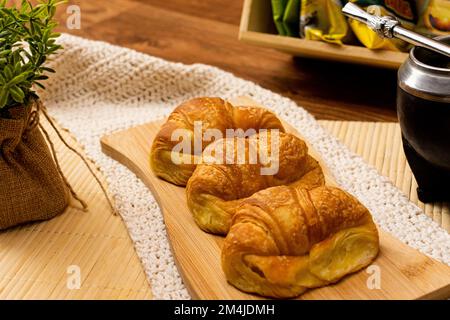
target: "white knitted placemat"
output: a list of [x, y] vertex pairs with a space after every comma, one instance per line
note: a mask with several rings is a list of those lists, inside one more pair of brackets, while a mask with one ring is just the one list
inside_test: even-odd
[[171, 253], [161, 212], [153, 196], [141, 181], [123, 166], [102, 153], [99, 141], [103, 135], [165, 117], [180, 103], [188, 99], [200, 96], [219, 96], [227, 99], [245, 95], [252, 97], [298, 129], [321, 155], [340, 185], [359, 199], [372, 213], [377, 224], [407, 244], [445, 263], [450, 265], [450, 235], [427, 216], [384, 177], [380, 176], [375, 169], [367, 165], [360, 157], [353, 154], [320, 126], [310, 114], [290, 100], [214, 67], [199, 64], [191, 65], [170, 62], [120, 47], [63, 34], [60, 41], [66, 49], [51, 63], [58, 72], [47, 82], [47, 91], [40, 93], [50, 112], [62, 125], [70, 130], [86, 148], [88, 155], [97, 162], [107, 177], [111, 191], [116, 197], [117, 208], [125, 222], [152, 287], [155, 299], [187, 299], [189, 295], [182, 282]]

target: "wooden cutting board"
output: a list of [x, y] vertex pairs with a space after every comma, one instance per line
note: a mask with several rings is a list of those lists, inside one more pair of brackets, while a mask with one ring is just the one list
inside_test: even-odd
[[[161, 207], [175, 259], [185, 284], [193, 298], [200, 299], [256, 299], [260, 297], [241, 292], [227, 283], [220, 264], [221, 245], [223, 238], [205, 233], [197, 227], [186, 204], [185, 189], [171, 184], [156, 177], [152, 172], [149, 165], [149, 155], [151, 144], [163, 121], [150, 123], [103, 137], [101, 141], [103, 152], [125, 165], [137, 175], [150, 189]], [[429, 299], [450, 297], [450, 267], [428, 257], [401, 242], [387, 233], [380, 231], [380, 254], [374, 262], [375, 268], [367, 269], [346, 277], [336, 284], [308, 291], [299, 299]], [[321, 162], [328, 184], [335, 184], [331, 174], [323, 164], [318, 154], [310, 146], [310, 154]], [[233, 101], [235, 104], [258, 105], [247, 98], [240, 98]], [[380, 281], [379, 288], [368, 285], [378, 276]], [[291, 126], [285, 125], [288, 131], [301, 137]]]

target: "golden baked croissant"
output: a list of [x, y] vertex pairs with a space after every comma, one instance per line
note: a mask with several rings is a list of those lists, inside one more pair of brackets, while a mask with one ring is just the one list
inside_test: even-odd
[[[184, 186], [192, 174], [196, 166], [196, 161], [195, 157], [201, 156], [201, 152], [211, 141], [204, 139], [203, 134], [207, 129], [215, 129], [220, 131], [225, 137], [226, 129], [253, 129], [257, 131], [261, 129], [277, 129], [283, 132], [284, 129], [279, 119], [272, 113], [265, 109], [253, 107], [234, 107], [229, 103], [219, 98], [196, 98], [182, 104], [175, 109], [161, 128], [153, 142], [150, 158], [151, 167], [156, 175], [174, 184]], [[179, 164], [172, 161], [173, 149], [180, 142], [177, 140], [173, 141], [172, 137], [177, 129], [185, 129], [192, 146], [194, 143], [194, 123], [200, 120], [202, 125], [201, 132], [201, 149], [199, 154], [195, 154], [193, 149], [190, 153], [185, 155], [189, 160]]]
[[368, 210], [352, 196], [338, 188], [322, 186], [309, 191], [289, 186], [280, 186], [263, 190], [244, 200], [234, 217], [232, 226], [225, 240], [222, 251], [222, 266], [227, 279], [234, 286], [246, 292], [256, 293], [268, 297], [285, 298], [296, 297], [309, 288], [314, 288], [333, 283], [345, 276], [369, 265], [377, 255], [379, 250], [379, 242], [377, 229]]
[[[211, 144], [204, 150], [202, 161], [197, 167], [188, 182], [186, 190], [188, 206], [200, 228], [208, 232], [216, 234], [226, 234], [230, 227], [232, 218], [237, 208], [244, 199], [259, 191], [270, 187], [294, 183], [293, 184], [308, 189], [320, 186], [325, 183], [323, 172], [318, 162], [308, 155], [308, 148], [304, 141], [291, 134], [268, 131], [248, 138], [237, 137], [222, 139]], [[231, 150], [230, 154], [227, 158], [227, 150]], [[249, 160], [253, 154], [253, 163]], [[237, 157], [242, 157], [240, 163]], [[232, 161], [226, 162], [231, 157]]]

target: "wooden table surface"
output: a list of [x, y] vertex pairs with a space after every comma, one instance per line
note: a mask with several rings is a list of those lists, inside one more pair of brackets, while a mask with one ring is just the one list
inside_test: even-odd
[[60, 23], [59, 30], [65, 32], [91, 39], [104, 41], [133, 49], [168, 60], [186, 63], [203, 63], [216, 66], [292, 99], [308, 110], [319, 119], [338, 120], [383, 121], [397, 121], [395, 109], [396, 71], [380, 69], [301, 58], [294, 58], [290, 55], [273, 50], [251, 46], [238, 41], [238, 31], [243, 0], [74, 0], [70, 0], [68, 5], [79, 5], [81, 13], [81, 28], [77, 30], [68, 30], [66, 21], [69, 16], [65, 8], [60, 8], [58, 15]]

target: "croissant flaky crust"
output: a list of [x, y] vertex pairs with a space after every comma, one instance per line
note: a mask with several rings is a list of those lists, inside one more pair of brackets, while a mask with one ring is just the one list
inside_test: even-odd
[[[230, 227], [233, 215], [244, 199], [261, 190], [271, 187], [290, 184], [307, 189], [311, 189], [323, 185], [325, 181], [323, 173], [319, 163], [308, 154], [308, 148], [304, 141], [288, 133], [278, 133], [266, 132], [260, 134], [256, 134], [250, 138], [242, 138], [236, 137], [219, 140], [209, 145], [204, 151], [202, 163], [198, 165], [188, 182], [186, 190], [188, 206], [192, 213], [197, 224], [205, 231], [216, 234], [226, 234]], [[226, 163], [227, 150], [232, 150], [230, 164]], [[252, 164], [249, 160], [252, 152], [256, 157]], [[258, 154], [266, 155], [266, 159], [261, 159]], [[241, 163], [237, 162], [238, 157], [243, 157]], [[221, 151], [211, 156], [214, 150]], [[210, 155], [212, 159], [207, 159], [206, 155]]]
[[[202, 124], [202, 135], [208, 129], [213, 129], [218, 130], [225, 136], [227, 129], [241, 129], [245, 131], [249, 129], [253, 129], [257, 131], [261, 129], [277, 129], [284, 133], [283, 126], [278, 118], [272, 113], [266, 109], [254, 107], [234, 107], [229, 103], [219, 98], [206, 98], [193, 99], [183, 103], [174, 110], [170, 115], [166, 123], [164, 123], [153, 142], [150, 157], [150, 162], [153, 172], [161, 178], [177, 185], [185, 186], [195, 169], [196, 165], [195, 157], [201, 156], [201, 154], [195, 154], [193, 149], [190, 155], [189, 153], [190, 160], [183, 163], [174, 163], [172, 160], [172, 154], [175, 146], [179, 141], [173, 141], [172, 136], [176, 129], [185, 129], [193, 145], [194, 143], [194, 123], [199, 120]], [[202, 150], [213, 141], [202, 139]]]
[[370, 264], [379, 252], [379, 242], [377, 229], [368, 210], [352, 196], [337, 188], [324, 186], [309, 190], [288, 186], [279, 186], [260, 191], [244, 201], [234, 216], [232, 226], [225, 240], [222, 251], [222, 266], [227, 279], [231, 284], [244, 291], [269, 297], [282, 298], [296, 297], [308, 289], [323, 286], [337, 281], [346, 275], [359, 270]]
[[[324, 186], [325, 180], [320, 164], [309, 155], [306, 143], [290, 133], [285, 133], [282, 124], [276, 116], [265, 109], [252, 107], [235, 107], [220, 98], [198, 98], [186, 102], [175, 109], [157, 135], [152, 146], [150, 160], [153, 171], [158, 176], [172, 183], [183, 186], [187, 184], [187, 204], [197, 224], [205, 231], [217, 234], [227, 235], [222, 248], [222, 267], [228, 282], [243, 291], [269, 297], [282, 298], [296, 297], [309, 289], [324, 286], [338, 281], [345, 276], [369, 265], [377, 256], [379, 249], [378, 231], [368, 210], [355, 198], [339, 188]], [[187, 135], [188, 146], [196, 145], [198, 141], [196, 124], [199, 120], [202, 124], [199, 148], [181, 152], [175, 148], [179, 141], [173, 138], [174, 133], [181, 128]], [[225, 138], [228, 129], [254, 130], [255, 134]], [[223, 138], [204, 138], [207, 129], [215, 129]], [[258, 150], [256, 161], [251, 162], [250, 150]], [[173, 162], [174, 155], [190, 161], [183, 163]], [[271, 172], [273, 161], [277, 162], [276, 170]], [[267, 128], [266, 133], [255, 133]], [[263, 170], [269, 169], [268, 174], [263, 174]], [[277, 139], [278, 145], [270, 143]], [[238, 161], [240, 156], [245, 162]], [[265, 155], [264, 161], [259, 157]], [[272, 158], [275, 149], [277, 154]]]

